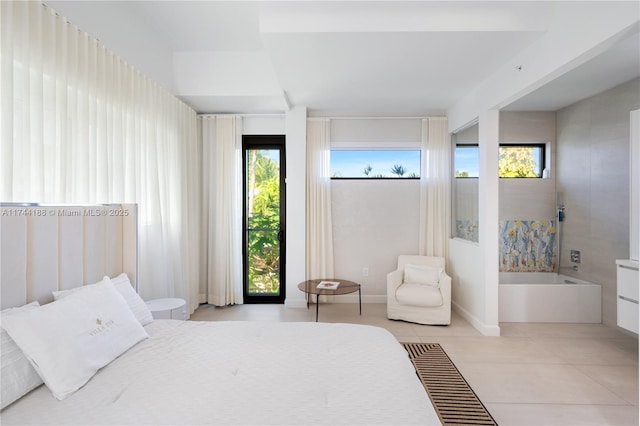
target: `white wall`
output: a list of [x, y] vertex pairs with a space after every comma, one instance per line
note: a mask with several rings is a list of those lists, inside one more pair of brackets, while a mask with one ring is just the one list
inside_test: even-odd
[[[334, 268], [337, 277], [355, 281], [362, 284], [362, 296], [364, 302], [386, 303], [386, 275], [396, 269], [398, 254], [418, 254], [419, 237], [418, 233], [419, 217], [419, 180], [398, 179], [390, 180], [359, 180], [332, 180], [331, 190], [334, 240]], [[335, 302], [354, 301], [346, 297], [336, 298]], [[368, 268], [368, 277], [363, 276], [363, 268]]]
[[306, 220], [305, 216], [306, 206], [306, 124], [307, 111], [306, 107], [295, 107], [286, 113], [286, 167], [287, 171], [286, 180], [286, 274], [286, 292], [285, 307], [306, 307], [305, 295], [297, 288], [297, 284], [305, 280], [305, 232]]
[[566, 209], [565, 220], [562, 224], [560, 236], [561, 266], [570, 266], [569, 249], [580, 250], [582, 258], [578, 272], [563, 270], [567, 275], [601, 284], [603, 289], [603, 323], [610, 325], [616, 325], [616, 269], [615, 260], [629, 258], [629, 182], [630, 170], [629, 163], [630, 111], [640, 107], [640, 78], [629, 82], [560, 110], [557, 116], [557, 174], [558, 190], [562, 192]]
[[499, 253], [498, 233], [499, 227], [498, 212], [499, 190], [498, 165], [499, 131], [499, 112], [495, 109], [480, 112], [479, 119], [479, 223], [478, 227], [480, 255], [482, 262], [483, 271], [477, 278], [476, 284], [484, 290], [484, 311], [478, 312], [472, 323], [479, 320], [481, 327], [475, 326], [485, 335], [500, 336], [498, 313]]
[[284, 114], [280, 115], [249, 115], [243, 117], [243, 135], [281, 135], [286, 134], [287, 129], [286, 126], [286, 118]]
[[[498, 268], [499, 255], [498, 234], [498, 207], [499, 191], [498, 168], [499, 124], [500, 116], [498, 110], [488, 110], [480, 113], [478, 118], [477, 135], [479, 151], [478, 206], [478, 242], [476, 243], [455, 238], [449, 241], [448, 268], [453, 283], [452, 296], [454, 310], [460, 314], [484, 335], [499, 336], [500, 332], [498, 320], [498, 285], [499, 281]], [[464, 137], [460, 138], [472, 141], [473, 137]]]
[[449, 241], [448, 272], [452, 279], [452, 298], [454, 310], [468, 320], [476, 329], [480, 330], [484, 329], [484, 321], [479, 317], [481, 313], [485, 311], [485, 287], [479, 278], [483, 275], [484, 269], [484, 260], [480, 244], [456, 238]]
[[332, 148], [375, 148], [379, 147], [386, 148], [391, 144], [395, 147], [408, 147], [419, 148], [421, 143], [422, 123], [420, 119], [413, 119], [409, 118], [405, 119], [371, 119], [341, 118], [331, 120], [331, 142]]

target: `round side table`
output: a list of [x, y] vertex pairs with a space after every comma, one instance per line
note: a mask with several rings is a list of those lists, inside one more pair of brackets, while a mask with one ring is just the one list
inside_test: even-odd
[[159, 299], [155, 299], [145, 302], [151, 312], [154, 319], [168, 319], [187, 320], [186, 302], [184, 299], [176, 298], [163, 298]]

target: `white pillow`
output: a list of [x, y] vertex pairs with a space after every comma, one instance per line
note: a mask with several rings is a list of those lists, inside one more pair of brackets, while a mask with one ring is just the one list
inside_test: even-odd
[[102, 283], [93, 285], [37, 309], [14, 314], [3, 319], [3, 327], [21, 349], [57, 399], [64, 399], [80, 388], [101, 368], [108, 364], [131, 347], [148, 336], [110, 280], [106, 278]]
[[404, 283], [409, 283], [438, 286], [439, 282], [439, 278], [443, 268], [436, 268], [427, 266], [406, 264], [404, 268]]
[[118, 276], [110, 279], [117, 291], [121, 294], [136, 317], [143, 326], [152, 322], [153, 318], [152, 314], [147, 305], [143, 300], [136, 292], [131, 284], [129, 279], [126, 273], [123, 273]]
[[[0, 401], [2, 409], [9, 405], [24, 395], [42, 384], [43, 382], [22, 351], [16, 344], [6, 331], [2, 328], [0, 331], [0, 359], [1, 369], [0, 378], [1, 388]], [[0, 321], [11, 315], [24, 311], [36, 309], [40, 306], [37, 301], [20, 307], [7, 309], [0, 312]]]
[[[135, 291], [132, 286], [126, 273], [123, 273], [118, 276], [110, 279], [116, 289], [125, 300], [132, 311], [134, 315], [143, 326], [152, 322], [153, 318], [152, 314], [146, 304]], [[68, 290], [54, 291], [53, 292], [54, 301], [65, 297], [75, 292], [80, 291], [96, 284], [90, 284]]]
[[52, 296], [53, 294], [54, 301], [61, 299], [70, 295], [76, 292], [81, 291], [86, 288], [90, 288], [92, 286], [98, 285], [103, 283], [105, 278], [104, 276], [101, 280], [95, 283], [91, 284], [84, 285], [70, 289], [66, 290], [62, 290], [52, 291]]

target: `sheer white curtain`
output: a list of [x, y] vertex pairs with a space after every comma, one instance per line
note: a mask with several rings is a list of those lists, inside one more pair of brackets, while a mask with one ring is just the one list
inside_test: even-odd
[[422, 129], [420, 201], [420, 231], [419, 251], [421, 255], [437, 256], [446, 257], [449, 236], [450, 220], [451, 148], [447, 117], [431, 117], [422, 120]]
[[202, 189], [202, 217], [201, 274], [203, 278], [200, 288], [200, 301], [219, 306], [243, 303], [242, 272], [242, 161], [242, 118], [237, 116], [200, 116], [199, 120], [201, 127], [203, 184]]
[[319, 278], [331, 278], [334, 274], [333, 237], [332, 228], [331, 199], [330, 162], [330, 120], [322, 118], [307, 119], [307, 189], [306, 212], [306, 275], [308, 279]]
[[1, 201], [68, 203], [139, 203], [139, 267], [138, 280], [140, 293], [144, 299], [175, 296], [186, 299], [192, 312], [197, 306], [198, 246], [199, 162], [197, 150], [197, 118], [193, 110], [131, 67], [86, 33], [82, 32], [40, 2], [20, 1], [16, 2], [0, 2], [0, 98], [1, 172], [0, 197]]

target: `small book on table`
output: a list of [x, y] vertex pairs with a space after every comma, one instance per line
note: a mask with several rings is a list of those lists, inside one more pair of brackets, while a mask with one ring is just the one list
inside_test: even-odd
[[340, 283], [336, 281], [321, 281], [317, 286], [318, 289], [323, 289], [332, 290], [337, 289]]

